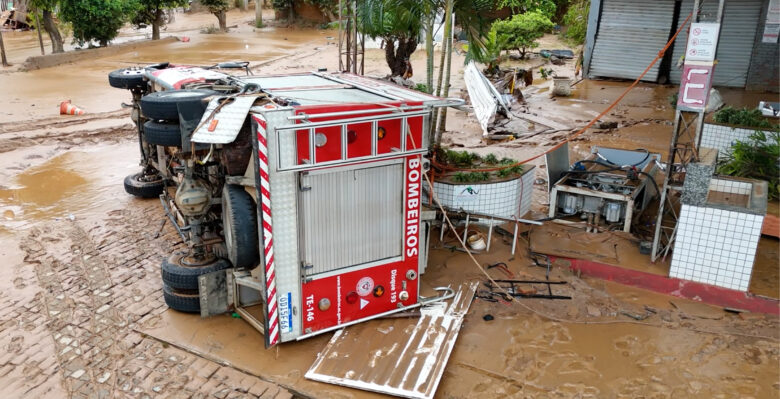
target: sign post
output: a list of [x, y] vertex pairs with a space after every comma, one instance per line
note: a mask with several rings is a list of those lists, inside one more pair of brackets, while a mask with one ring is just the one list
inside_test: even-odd
[[674, 130], [671, 142], [655, 228], [650, 261], [655, 262], [661, 254], [665, 257], [671, 249], [674, 242], [677, 222], [674, 199], [680, 196], [671, 195], [671, 191], [680, 191], [685, 177], [685, 170], [688, 163], [698, 161], [698, 150], [703, 124], [704, 115], [711, 87], [720, 28], [725, 0], [720, 0], [716, 23], [698, 23], [700, 0], [694, 0], [692, 24], [689, 31], [675, 115]]

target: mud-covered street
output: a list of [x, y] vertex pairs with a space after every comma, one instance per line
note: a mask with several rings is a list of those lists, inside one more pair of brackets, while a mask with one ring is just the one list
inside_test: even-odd
[[[169, 310], [163, 301], [159, 262], [184, 245], [156, 199], [137, 199], [123, 191], [123, 178], [139, 170], [138, 136], [125, 103], [131, 102], [129, 92], [110, 88], [106, 74], [124, 66], [168, 61], [179, 64], [208, 65], [227, 60], [250, 60], [254, 74], [338, 69], [337, 31], [309, 28], [253, 27], [254, 12], [230, 11], [231, 33], [211, 35], [200, 32], [201, 26], [214, 23], [212, 14], [180, 15], [163, 35], [187, 36], [189, 41], [170, 40], [99, 58], [85, 56], [76, 62], [32, 71], [11, 70], [1, 73], [0, 138], [0, 257], [5, 259], [0, 275], [0, 398], [239, 398], [367, 398], [381, 395], [307, 380], [304, 375], [332, 334], [264, 349], [262, 336], [240, 319], [225, 315], [205, 319]], [[522, 299], [511, 302], [475, 299], [465, 321], [435, 398], [777, 398], [780, 394], [780, 321], [776, 315], [737, 312], [571, 273], [565, 260], [555, 261], [549, 278], [568, 281], [559, 293], [573, 300]], [[673, 110], [667, 98], [677, 88], [641, 83], [608, 118], [620, 122], [620, 129], [593, 129], [570, 144], [575, 153], [586, 154], [592, 144], [667, 153]], [[539, 79], [524, 91], [529, 111], [574, 129], [596, 115], [628, 85], [624, 82], [586, 80], [578, 84], [570, 99], [550, 99], [550, 81]], [[552, 146], [566, 134], [560, 132], [486, 144], [476, 121], [464, 111], [451, 111], [444, 144], [523, 160]], [[484, 278], [464, 254], [442, 247], [454, 243], [452, 236], [439, 243], [437, 230], [421, 289], [426, 296], [436, 287]], [[534, 266], [529, 257], [533, 244], [522, 239], [514, 256], [509, 253], [510, 239], [496, 234], [493, 252], [476, 256], [480, 263], [506, 262], [517, 278], [546, 279], [546, 269]], [[6, 36], [6, 47], [16, 65], [36, 52], [31, 32]], [[366, 49], [366, 76], [386, 75], [383, 49]], [[536, 183], [532, 216], [540, 218], [547, 214], [547, 186]], [[69, 99], [87, 112], [82, 116], [57, 115], [60, 102]], [[764, 242], [761, 255], [766, 263], [779, 258], [776, 240]], [[550, 234], [576, 236], [577, 232], [539, 229], [524, 236], [531, 240]], [[411, 60], [422, 81], [425, 69], [424, 51], [416, 51]], [[455, 97], [465, 90], [461, 73], [452, 73]], [[738, 99], [751, 93], [723, 90], [723, 98]], [[138, 33], [122, 31], [121, 40], [138, 39]], [[464, 57], [456, 53], [452, 61], [460, 72]], [[371, 321], [355, 328], [380, 331]], [[546, 172], [538, 166], [535, 178], [546, 179]], [[547, 36], [545, 44], [561, 44]], [[767, 281], [779, 278], [770, 272]]]

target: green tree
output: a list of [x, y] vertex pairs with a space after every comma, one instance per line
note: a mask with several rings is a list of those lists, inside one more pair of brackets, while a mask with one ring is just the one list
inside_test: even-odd
[[47, 33], [50, 39], [53, 53], [60, 53], [64, 52], [64, 41], [55, 21], [53, 16], [58, 4], [58, 0], [34, 0], [30, 3], [32, 7], [42, 12], [43, 28]]
[[94, 40], [98, 42], [100, 46], [105, 46], [117, 36], [119, 30], [137, 10], [138, 5], [136, 1], [118, 0], [61, 0], [61, 10], [59, 16], [64, 20], [72, 25], [73, 31], [73, 41], [83, 45]]
[[204, 6], [213, 14], [217, 17], [219, 24], [219, 29], [223, 32], [227, 32], [226, 12], [230, 8], [229, 4], [227, 0], [201, 0], [200, 3]]
[[498, 8], [509, 7], [515, 14], [531, 12], [532, 11], [538, 11], [551, 19], [554, 17], [557, 7], [555, 1], [551, 0], [498, 0], [497, 4]]
[[293, 24], [295, 17], [293, 0], [272, 0], [272, 5], [273, 9], [281, 13], [283, 12], [287, 12], [288, 18], [288, 23]]
[[587, 30], [587, 24], [590, 6], [590, 0], [578, 0], [568, 6], [569, 7], [563, 18], [563, 23], [567, 28], [564, 36], [576, 44], [580, 44], [584, 43]]
[[385, 49], [385, 58], [393, 76], [402, 76], [407, 68], [407, 61], [416, 48], [418, 43], [417, 39], [422, 29], [425, 8], [424, 1], [414, 0], [366, 0], [357, 3], [357, 9], [359, 24], [359, 30], [374, 39], [378, 38], [384, 41]]
[[554, 25], [547, 16], [538, 11], [533, 11], [522, 14], [518, 14], [509, 19], [494, 22], [492, 29], [503, 44], [503, 50], [518, 50], [523, 59], [528, 49], [538, 47], [539, 43], [535, 40], [542, 37], [544, 33], [551, 30]]
[[152, 40], [160, 40], [160, 29], [165, 23], [165, 10], [187, 5], [188, 1], [186, 0], [139, 0], [139, 8], [132, 20], [132, 22], [135, 26], [152, 24]]

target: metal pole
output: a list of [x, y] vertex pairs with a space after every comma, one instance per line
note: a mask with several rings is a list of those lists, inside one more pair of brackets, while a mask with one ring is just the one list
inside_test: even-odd
[[492, 236], [493, 226], [493, 220], [494, 220], [491, 216], [489, 228], [487, 241], [487, 245], [486, 252], [489, 252], [490, 250]]
[[42, 40], [41, 27], [39, 20], [38, 11], [39, 10], [35, 10], [35, 19], [36, 29], [39, 41], [41, 53], [41, 55], [45, 55], [44, 45]]
[[465, 229], [464, 228], [463, 238], [463, 242], [465, 243], [467, 242], [467, 238], [468, 228], [469, 224], [470, 214], [466, 214]]
[[351, 15], [353, 31], [352, 34], [353, 38], [352, 41], [352, 59], [351, 72], [357, 75], [358, 71], [357, 52], [358, 45], [357, 40], [358, 40], [357, 15], [357, 0], [352, 0], [352, 17]]
[[343, 8], [343, 4], [344, 0], [339, 0], [339, 15], [338, 19], [339, 23], [339, 32], [338, 36], [339, 44], [338, 43], [339, 49], [339, 72], [344, 71], [343, 52], [343, 37], [344, 31]]

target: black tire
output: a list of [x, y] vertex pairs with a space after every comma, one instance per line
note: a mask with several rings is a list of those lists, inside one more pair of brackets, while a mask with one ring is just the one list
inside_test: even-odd
[[251, 269], [255, 267], [259, 260], [257, 213], [255, 204], [251, 196], [246, 192], [242, 186], [225, 184], [222, 193], [222, 210], [223, 232], [228, 259], [236, 269]]
[[162, 261], [161, 268], [161, 272], [163, 283], [177, 290], [198, 290], [198, 276], [225, 269], [230, 268], [230, 264], [226, 259], [214, 258], [214, 260], [205, 264], [200, 264], [186, 265], [186, 253], [175, 253]]
[[153, 120], [159, 120], [178, 121], [179, 117], [177, 105], [181, 103], [196, 103], [202, 101], [206, 98], [216, 94], [215, 91], [203, 89], [193, 89], [191, 90], [176, 90], [151, 93], [141, 98], [140, 103], [142, 114], [147, 118]]
[[200, 313], [200, 304], [198, 291], [183, 291], [174, 289], [163, 283], [163, 295], [166, 305], [171, 309], [187, 313]]
[[128, 175], [124, 180], [124, 188], [127, 193], [137, 197], [146, 198], [157, 198], [164, 191], [164, 183], [161, 176], [148, 176], [143, 173], [136, 173], [138, 174]]
[[110, 72], [108, 76], [110, 85], [116, 88], [133, 90], [134, 89], [145, 88], [147, 84], [144, 76], [145, 70], [142, 68], [124, 68]]
[[179, 123], [164, 123], [152, 121], [148, 121], [144, 123], [144, 137], [147, 143], [154, 145], [157, 145], [173, 147], [182, 147], [182, 140]]

